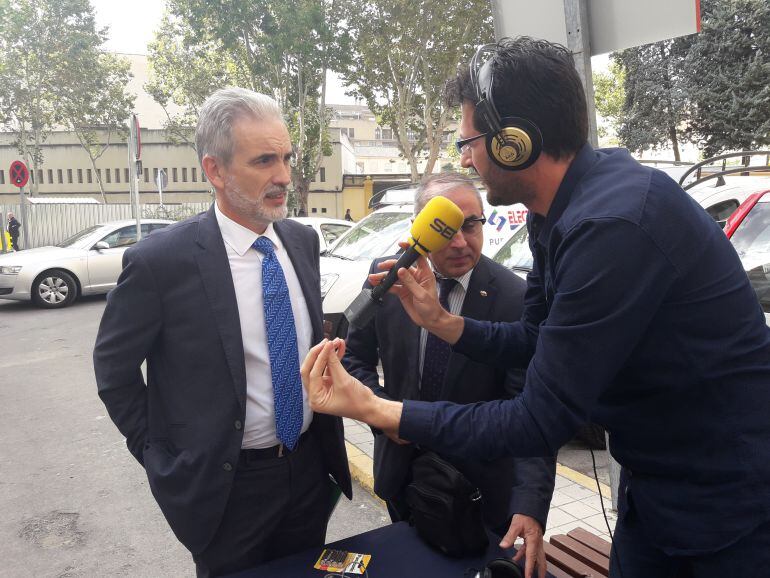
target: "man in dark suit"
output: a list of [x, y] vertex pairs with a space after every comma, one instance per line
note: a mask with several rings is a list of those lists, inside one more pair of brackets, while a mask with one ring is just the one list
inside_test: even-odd
[[[444, 400], [463, 404], [515, 397], [523, 386], [523, 372], [515, 370], [509, 372], [473, 361], [462, 355], [449, 352], [448, 344], [438, 343], [411, 321], [396, 296], [388, 294], [374, 319], [364, 329], [351, 328], [347, 338], [347, 349], [343, 362], [349, 372], [381, 397], [398, 401], [405, 399]], [[526, 283], [510, 271], [481, 254], [483, 242], [483, 207], [479, 193], [470, 179], [462, 174], [445, 173], [427, 177], [416, 191], [415, 214], [434, 196], [446, 196], [462, 209], [465, 219], [462, 228], [445, 248], [430, 254], [429, 259], [441, 285], [446, 287], [445, 299], [450, 311], [483, 320], [514, 321], [521, 315]], [[513, 526], [528, 538], [529, 556], [542, 556], [542, 537], [554, 485], [556, 458], [504, 458], [488, 463], [445, 455], [482, 491], [485, 525], [502, 536]], [[376, 431], [374, 460], [375, 492], [386, 502], [393, 521], [408, 519], [409, 509], [405, 501], [405, 487], [411, 480], [410, 465], [421, 449]], [[377, 369], [378, 360], [382, 363], [385, 387], [380, 387]], [[388, 258], [373, 261], [370, 273], [379, 273], [378, 264]]]
[[[195, 138], [201, 165], [217, 194], [211, 210], [152, 235], [125, 252], [123, 272], [107, 303], [95, 347], [94, 362], [99, 394], [133, 455], [146, 470], [151, 490], [176, 536], [192, 552], [199, 577], [231, 573], [305, 548], [323, 545], [334, 490], [329, 478], [350, 498], [351, 490], [341, 419], [311, 413], [301, 387], [299, 363], [311, 345], [323, 339], [317, 236], [308, 228], [284, 219], [293, 154], [290, 138], [277, 103], [269, 97], [238, 88], [216, 91], [202, 107]], [[140, 368], [147, 361], [147, 384]]]

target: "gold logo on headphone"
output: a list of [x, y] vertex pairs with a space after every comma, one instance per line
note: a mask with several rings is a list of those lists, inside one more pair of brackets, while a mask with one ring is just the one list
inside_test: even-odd
[[504, 127], [492, 138], [491, 149], [492, 155], [501, 163], [508, 166], [515, 167], [519, 166], [527, 162], [532, 154], [533, 148], [531, 139], [527, 132], [518, 127]]

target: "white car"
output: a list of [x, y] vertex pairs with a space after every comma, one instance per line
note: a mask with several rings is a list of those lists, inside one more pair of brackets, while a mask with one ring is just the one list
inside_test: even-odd
[[728, 217], [753, 193], [770, 188], [770, 177], [764, 176], [724, 176], [718, 179], [710, 180], [691, 188], [687, 191], [723, 228]]
[[[115, 286], [122, 269], [122, 258], [125, 250], [136, 242], [136, 220], [124, 220], [95, 225], [81, 231], [58, 245], [38, 248], [0, 255], [0, 299], [29, 300], [41, 308], [60, 308], [71, 304], [81, 295], [106, 293]], [[144, 219], [141, 223], [142, 237], [171, 224], [172, 220]]]
[[[372, 262], [375, 258], [395, 254], [399, 249], [398, 243], [408, 238], [413, 212], [414, 188], [396, 190], [397, 195], [385, 196], [378, 201], [382, 204], [391, 202], [395, 204], [386, 204], [355, 224], [331, 249], [321, 256], [320, 269], [324, 319], [331, 323], [330, 335], [344, 337], [347, 333], [347, 322], [342, 314], [360, 292]], [[510, 236], [525, 223], [527, 209], [520, 204], [509, 207], [493, 207], [487, 204], [482, 191], [485, 217], [483, 255], [493, 256]]]
[[312, 228], [318, 235], [320, 242], [320, 249], [321, 253], [329, 250], [340, 237], [355, 224], [354, 222], [338, 219], [318, 217], [291, 217], [291, 219]]

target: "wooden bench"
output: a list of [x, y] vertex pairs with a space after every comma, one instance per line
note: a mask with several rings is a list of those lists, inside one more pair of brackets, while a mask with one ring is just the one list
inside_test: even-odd
[[548, 565], [547, 569], [556, 578], [605, 578], [609, 576], [609, 560], [611, 544], [603, 539], [582, 528], [577, 528], [564, 535], [555, 535], [550, 538], [550, 543], [545, 541], [544, 546]]

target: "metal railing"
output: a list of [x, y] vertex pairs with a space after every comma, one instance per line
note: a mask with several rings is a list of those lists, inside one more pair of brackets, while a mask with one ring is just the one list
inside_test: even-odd
[[[22, 250], [57, 244], [84, 229], [93, 225], [110, 221], [129, 219], [133, 218], [132, 208], [130, 204], [49, 204], [25, 204], [25, 220], [22, 224], [20, 243]], [[207, 210], [210, 206], [209, 202], [195, 203], [169, 204], [165, 206], [144, 204], [141, 207], [143, 218], [165, 218], [176, 220]], [[4, 216], [11, 211], [18, 217], [21, 213], [19, 205], [2, 204], [0, 208]]]

